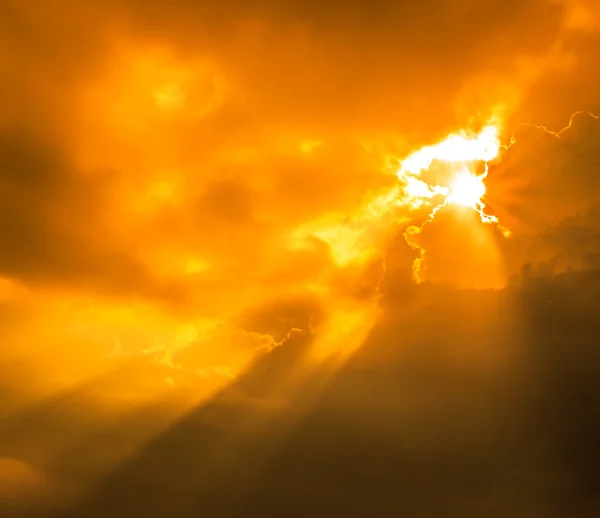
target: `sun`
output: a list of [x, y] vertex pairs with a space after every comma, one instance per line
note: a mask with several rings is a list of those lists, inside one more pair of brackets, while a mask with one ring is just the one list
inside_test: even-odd
[[[444, 140], [436, 144], [423, 147], [400, 161], [400, 167], [397, 174], [402, 186], [402, 203], [416, 211], [428, 206], [432, 207], [428, 219], [418, 225], [411, 225], [406, 228], [404, 235], [406, 241], [418, 254], [413, 263], [413, 278], [418, 283], [422, 281], [421, 270], [425, 255], [425, 248], [419, 243], [418, 238], [426, 224], [432, 222], [439, 211], [450, 205], [472, 209], [479, 214], [481, 222], [494, 225], [506, 239], [510, 236], [510, 231], [499, 223], [498, 219], [495, 215], [486, 213], [483, 199], [486, 193], [485, 181], [489, 172], [488, 163], [499, 157], [502, 148], [499, 137], [499, 128], [491, 125], [483, 128], [479, 135], [464, 131], [450, 135]], [[443, 185], [430, 185], [420, 174], [429, 169], [435, 161], [446, 163], [452, 171], [457, 166], [459, 172], [455, 174], [449, 182]], [[477, 163], [483, 163], [486, 171], [479, 175], [474, 172]]]
[[461, 206], [472, 208], [476, 210], [480, 205], [486, 190], [484, 182], [482, 177], [468, 172], [459, 172], [449, 186], [450, 190], [448, 201]]

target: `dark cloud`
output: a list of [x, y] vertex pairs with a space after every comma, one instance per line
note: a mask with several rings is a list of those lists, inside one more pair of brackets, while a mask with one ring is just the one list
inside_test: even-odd
[[[264, 515], [327, 516], [334, 512], [355, 516], [385, 516], [403, 511], [414, 515], [479, 516], [482, 511], [494, 515], [590, 516], [597, 512], [595, 451], [599, 430], [592, 410], [597, 403], [597, 310], [589, 301], [598, 297], [598, 270], [546, 278], [537, 277], [502, 291], [461, 291], [433, 286], [422, 288], [420, 303], [408, 308], [393, 297], [386, 299], [386, 316], [361, 349], [327, 384], [331, 368], [292, 376], [307, 345], [301, 335], [254, 365], [247, 375], [190, 414], [106, 477], [85, 501], [61, 516], [86, 516], [143, 514], [147, 516], [193, 516], [200, 512], [212, 516]], [[92, 438], [83, 451], [97, 443]]]
[[126, 248], [118, 247], [110, 228], [103, 223], [102, 209], [111, 202], [110, 188], [112, 172], [108, 171], [91, 174], [75, 171], [60, 150], [26, 132], [5, 130], [0, 136], [0, 174], [2, 205], [0, 212], [1, 259], [0, 264], [2, 274], [23, 280], [46, 283], [77, 282], [95, 288], [123, 291], [139, 290], [147, 291], [151, 284], [150, 279]]
[[542, 128], [528, 126], [516, 128], [515, 142], [508, 150], [500, 163], [490, 169], [489, 190], [489, 205], [498, 216], [514, 233], [511, 239], [498, 241], [504, 252], [504, 259], [510, 273], [516, 273], [525, 264], [538, 265], [545, 262], [556, 273], [574, 269], [586, 269], [595, 266], [597, 221], [597, 213], [600, 193], [596, 179], [598, 164], [597, 144], [600, 124], [596, 116], [580, 112], [572, 117], [569, 126], [556, 135]]
[[585, 211], [598, 202], [598, 191], [595, 174], [598, 164], [597, 145], [600, 134], [600, 124], [597, 118], [587, 113], [577, 113], [571, 119], [569, 125], [558, 135], [533, 126], [518, 126], [514, 132], [515, 143], [506, 153], [499, 164], [494, 168], [489, 183], [490, 205], [521, 224], [536, 231], [560, 222], [565, 218]]

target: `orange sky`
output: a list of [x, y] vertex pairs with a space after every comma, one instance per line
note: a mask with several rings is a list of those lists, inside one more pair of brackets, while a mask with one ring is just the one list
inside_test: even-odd
[[[444, 364], [455, 375], [453, 368], [508, 372], [528, 364], [517, 344], [529, 342], [527, 302], [542, 296], [526, 283], [533, 279], [577, 285], [600, 266], [599, 232], [600, 66], [600, 8], [596, 0], [422, 0], [418, 3], [351, 0], [225, 0], [218, 2], [111, 0], [48, 0], [44, 3], [4, 0], [0, 5], [0, 313], [4, 344], [0, 351], [0, 416], [7, 432], [0, 435], [0, 502], [13, 502], [13, 484], [52, 507], [65, 505], [179, 420], [182, 414], [224, 393], [244, 408], [287, 408], [296, 421], [323, 399], [322, 392], [357, 362], [380, 372], [388, 354], [405, 369], [402, 352], [420, 343], [439, 351], [422, 365]], [[487, 125], [497, 131], [498, 152], [488, 161], [433, 162], [414, 176], [439, 191], [413, 199], [402, 172], [407, 156], [457, 134], [472, 142]], [[82, 443], [83, 459], [95, 445], [81, 428], [119, 430], [122, 442], [101, 451], [77, 477], [62, 465], [69, 444]], [[484, 174], [485, 193], [476, 207], [456, 193], [456, 171]], [[354, 404], [371, 421], [376, 393]], [[491, 343], [501, 334], [512, 345], [500, 354]], [[352, 399], [352, 382], [337, 389], [346, 406]], [[70, 431], [42, 433], [47, 418]], [[417, 382], [412, 406], [429, 398]], [[468, 328], [470, 345], [451, 347]], [[130, 425], [128, 416], [138, 412], [145, 425]], [[41, 412], [39, 430], [25, 421]], [[404, 389], [391, 383], [385, 392], [393, 395]], [[473, 207], [498, 219], [491, 223]], [[343, 421], [321, 425], [331, 431]], [[363, 352], [374, 340], [376, 353]], [[237, 471], [236, 463], [218, 469]]]

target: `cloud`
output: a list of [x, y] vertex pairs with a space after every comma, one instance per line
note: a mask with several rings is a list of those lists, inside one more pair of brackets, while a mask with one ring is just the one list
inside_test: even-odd
[[[216, 54], [232, 70], [232, 82], [243, 86], [246, 100], [271, 123], [285, 124], [293, 118], [297, 127], [312, 128], [319, 127], [337, 131], [408, 131], [431, 132], [437, 121], [449, 121], [455, 116], [452, 101], [460, 93], [461, 101], [470, 105], [472, 115], [489, 103], [500, 102], [501, 87], [497, 84], [494, 92], [478, 91], [470, 102], [461, 90], [466, 79], [491, 75], [510, 81], [519, 75], [514, 65], [515, 58], [541, 56], [559, 35], [564, 16], [563, 5], [553, 2], [493, 2], [482, 5], [467, 1], [459, 5], [445, 1], [430, 1], [416, 6], [392, 5], [387, 2], [367, 3], [358, 0], [350, 3], [333, 2], [326, 6], [313, 2], [293, 2], [280, 5], [276, 2], [253, 3], [251, 7], [242, 1], [234, 1], [222, 6], [198, 6], [185, 3], [157, 3], [150, 8], [137, 2], [128, 2], [126, 9], [133, 33], [155, 35], [154, 40], [170, 41], [184, 52], [196, 51]], [[446, 130], [444, 122], [433, 132]]]
[[148, 291], [152, 283], [137, 261], [115, 242], [111, 232], [102, 221], [103, 205], [110, 203], [111, 172], [86, 177], [72, 168], [64, 154], [30, 134], [7, 129], [0, 136], [0, 167], [2, 171], [2, 208], [0, 212], [0, 233], [2, 237], [2, 274], [23, 281], [46, 283], [66, 282], [86, 284], [90, 287], [106, 285], [109, 290], [126, 291], [135, 290]]
[[543, 124], [556, 131], [564, 125], [564, 121], [576, 110], [583, 110], [598, 113], [600, 109], [594, 85], [598, 78], [597, 73], [598, 55], [595, 49], [598, 43], [597, 29], [598, 25], [598, 6], [591, 0], [573, 0], [566, 3], [565, 21], [559, 38], [561, 61], [564, 65], [548, 69], [535, 78], [527, 92], [523, 97], [517, 112], [520, 116], [513, 122], [534, 121], [539, 124]]
[[[595, 250], [595, 215], [599, 201], [595, 179], [597, 134], [600, 127], [597, 115], [579, 112], [573, 115], [565, 128], [556, 133], [543, 127], [529, 124], [518, 125], [498, 158], [489, 164], [489, 174], [485, 180], [485, 211], [498, 219], [502, 227], [481, 224], [475, 211], [450, 205], [442, 207], [418, 238], [420, 244], [426, 251], [424, 262], [426, 280], [437, 282], [448, 282], [468, 287], [503, 287], [510, 276], [517, 274], [526, 265], [552, 264], [555, 272], [592, 267]], [[506, 227], [510, 232], [509, 237], [498, 231]], [[420, 215], [416, 222], [427, 220], [427, 215]], [[425, 214], [429, 211], [435, 204], [424, 207]]]
[[[594, 328], [595, 269], [598, 265], [597, 119], [585, 112], [597, 110], [597, 5], [590, 0], [363, 2], [270, 1], [170, 2], [51, 0], [43, 9], [18, 1], [0, 5], [0, 325], [4, 338], [0, 366], [4, 450], [0, 453], [70, 487], [86, 491], [105, 476], [90, 498], [125, 499], [147, 454], [153, 476], [176, 457], [190, 473], [177, 479], [184, 493], [199, 480], [215, 480], [198, 493], [218, 507], [214, 495], [245, 493], [239, 500], [269, 512], [293, 497], [305, 512], [318, 501], [332, 502], [328, 514], [352, 514], [332, 480], [347, 480], [346, 494], [368, 494], [369, 514], [385, 514], [397, 494], [417, 516], [419, 487], [428, 487], [451, 510], [467, 516], [477, 506], [451, 477], [464, 462], [464, 477], [474, 483], [496, 477], [480, 494], [501, 500], [513, 515], [549, 497], [541, 461], [531, 452], [535, 424], [510, 424], [554, 403], [573, 421], [551, 437], [556, 442], [541, 453], [553, 466], [548, 477], [582, 487], [594, 480], [575, 451], [571, 456], [570, 436], [586, 444], [586, 417], [568, 408], [594, 388], [590, 366], [580, 385], [561, 369], [560, 354], [582, 370]], [[421, 224], [431, 209], [394, 204], [402, 187], [395, 173], [402, 158], [461, 129], [477, 131], [493, 120], [507, 145], [486, 178], [486, 210], [513, 232], [509, 240], [471, 211], [446, 206], [419, 237], [427, 252], [424, 285], [416, 286], [410, 276], [415, 253], [402, 238], [407, 226]], [[526, 474], [534, 472], [535, 496], [511, 484], [508, 459], [516, 459]], [[576, 350], [552, 355], [543, 343], [565, 351], [570, 320], [581, 326]], [[152, 506], [171, 482], [158, 476], [144, 505]], [[319, 465], [318, 485], [298, 488]], [[190, 410], [202, 423], [200, 432], [183, 417]], [[524, 383], [524, 402], [515, 402], [514, 384]], [[559, 428], [560, 414], [539, 421]], [[526, 437], [526, 455], [517, 442], [514, 434]], [[569, 388], [564, 395], [553, 392], [552, 383]], [[518, 369], [541, 366], [539, 376]], [[377, 488], [368, 477], [383, 478]]]
[[491, 169], [489, 184], [489, 205], [514, 233], [512, 239], [501, 242], [509, 271], [514, 271], [525, 263], [552, 262], [561, 271], [591, 267], [594, 253], [594, 222], [599, 200], [599, 193], [594, 179], [597, 161], [595, 149], [600, 127], [597, 117], [584, 113], [576, 113], [571, 119], [570, 123], [558, 134], [539, 127], [524, 126], [516, 129], [515, 142], [506, 153], [501, 162]]
[[[598, 427], [592, 411], [597, 399], [597, 308], [587, 302], [598, 296], [598, 270], [591, 270], [543, 279], [533, 279], [502, 290], [466, 290], [423, 284], [409, 307], [391, 295], [384, 303], [384, 315], [359, 352], [331, 379], [329, 368], [296, 371], [305, 336], [297, 335], [288, 345], [262, 359], [208, 404], [201, 405], [114, 472], [103, 478], [86, 500], [65, 512], [63, 516], [92, 516], [101, 510], [159, 516], [167, 512], [185, 517], [201, 506], [208, 515], [233, 515], [246, 508], [267, 516], [280, 515], [292, 499], [300, 501], [300, 513], [357, 512], [442, 514], [448, 510], [464, 516], [477, 516], [486, 508], [522, 515], [537, 513], [558, 518], [598, 510], [594, 493], [596, 470], [590, 462], [597, 440]], [[127, 498], [127, 510], [114, 509], [114, 502]], [[347, 499], [348, 489], [359, 495], [353, 501]]]
[[[117, 4], [91, 4], [86, 10], [58, 3], [51, 17], [40, 17], [24, 5], [6, 4], [5, 39], [18, 49], [10, 59], [23, 65], [9, 83], [20, 100], [6, 108], [35, 101], [36, 108], [7, 114], [3, 150], [7, 187], [18, 209], [6, 200], [6, 274], [141, 296], [152, 296], [203, 305], [198, 294], [219, 286], [216, 307], [225, 307], [236, 289], [248, 302], [265, 278], [294, 277], [297, 286], [331, 268], [328, 259], [317, 253], [291, 253], [280, 243], [281, 235], [332, 214], [348, 214], [391, 182], [381, 169], [385, 153], [440, 134], [469, 117], [502, 104], [502, 98], [483, 99], [455, 114], [455, 106], [470, 78], [503, 76], [507, 83], [519, 81], [514, 59], [543, 59], [548, 45], [560, 37], [569, 13], [559, 3], [523, 2], [456, 5], [441, 1], [411, 7], [353, 2], [350, 6], [262, 2], [249, 9], [242, 0], [223, 7], [157, 3], [151, 7], [133, 1]], [[37, 80], [51, 62], [64, 80]], [[33, 180], [20, 190], [13, 184], [26, 170]], [[274, 287], [274, 297], [288, 296], [296, 287]], [[47, 56], [43, 63], [30, 48], [43, 45]], [[324, 144], [306, 153], [303, 142], [320, 141]], [[96, 22], [93, 32], [81, 29], [91, 17]], [[78, 41], [76, 54], [66, 42]], [[256, 272], [253, 282], [242, 270]], [[237, 247], [245, 247], [241, 262]], [[379, 153], [365, 152], [365, 145]]]
[[41, 503], [40, 501], [48, 500], [49, 486], [45, 476], [34, 468], [26, 463], [14, 458], [0, 458], [0, 509], [12, 516], [15, 511], [31, 510]]

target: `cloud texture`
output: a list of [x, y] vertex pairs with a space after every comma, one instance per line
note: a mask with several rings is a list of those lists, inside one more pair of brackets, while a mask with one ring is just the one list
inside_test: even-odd
[[[34, 2], [7, 0], [0, 4], [0, 319], [3, 343], [0, 355], [0, 499], [12, 513], [167, 516], [223, 516], [292, 514], [387, 516], [402, 511], [412, 516], [593, 516], [597, 510], [595, 464], [586, 463], [599, 432], [594, 409], [600, 221], [598, 60], [600, 11], [593, 0], [424, 0], [420, 2], [228, 0], [221, 2], [111, 0]], [[476, 131], [491, 120], [498, 125], [504, 148], [489, 166], [485, 204], [513, 234], [508, 240], [471, 211], [444, 207], [420, 238], [426, 249], [424, 283], [417, 286], [410, 275], [416, 253], [402, 237], [408, 226], [423, 223], [430, 209], [391, 205], [386, 195], [401, 187], [395, 174], [402, 158], [461, 129]], [[16, 486], [34, 499], [30, 508], [6, 495]]]

